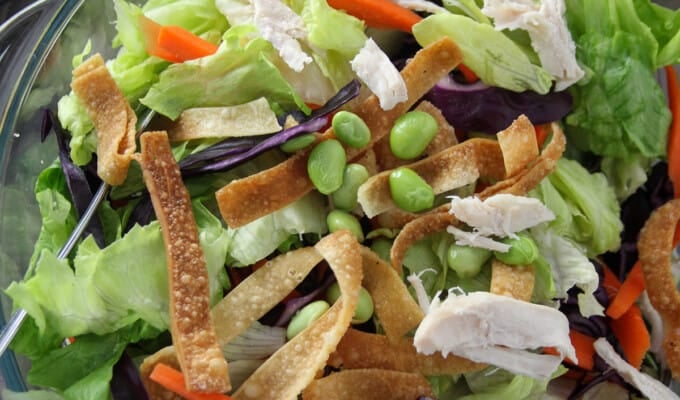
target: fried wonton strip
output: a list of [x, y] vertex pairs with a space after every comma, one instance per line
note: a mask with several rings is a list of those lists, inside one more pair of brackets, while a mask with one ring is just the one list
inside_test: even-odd
[[473, 362], [467, 359], [450, 354], [445, 358], [440, 351], [429, 355], [418, 353], [411, 338], [403, 338], [396, 342], [390, 341], [385, 335], [369, 333], [353, 329], [349, 329], [337, 347], [330, 361], [330, 365], [347, 369], [375, 368], [389, 370], [416, 373], [421, 373], [425, 375], [443, 375], [464, 373], [484, 369], [486, 365]]
[[455, 129], [451, 126], [442, 113], [441, 110], [428, 101], [423, 100], [416, 108], [416, 110], [425, 112], [431, 115], [436, 120], [438, 127], [437, 133], [427, 146], [425, 153], [429, 155], [432, 155], [444, 150], [454, 145], [458, 144], [458, 140], [455, 134]]
[[315, 245], [315, 249], [327, 260], [337, 279], [341, 293], [339, 300], [321, 317], [287, 343], [275, 353], [245, 381], [232, 397], [237, 400], [255, 399], [262, 400], [281, 400], [296, 399], [299, 393], [312, 382], [317, 372], [325, 366], [329, 356], [336, 347], [349, 326], [357, 305], [359, 292], [361, 288], [362, 270], [361, 247], [349, 231], [343, 230], [325, 237]]
[[210, 314], [209, 284], [204, 255], [199, 242], [198, 231], [191, 206], [189, 194], [181, 178], [180, 170], [174, 158], [165, 132], [147, 132], [141, 136], [142, 153], [137, 158], [142, 167], [144, 180], [149, 192], [155, 212], [160, 224], [165, 244], [168, 269], [170, 300], [171, 332], [180, 365], [185, 377], [187, 387], [192, 391], [203, 392], [225, 392], [230, 390], [227, 363], [218, 344]]
[[[307, 160], [313, 146], [298, 153], [285, 161], [271, 168], [243, 179], [234, 180], [216, 192], [216, 196], [222, 217], [230, 227], [236, 228], [279, 209], [297, 200], [313, 189], [313, 185], [307, 175]], [[383, 111], [376, 96], [372, 95], [352, 111], [363, 118], [371, 132], [371, 140], [367, 148], [371, 147], [379, 140], [388, 134], [395, 120], [407, 110], [420, 98], [441, 78], [454, 68], [462, 59], [461, 51], [450, 39], [442, 39], [419, 51], [401, 72], [407, 87], [409, 98], [388, 111]], [[347, 150], [347, 160], [354, 161], [362, 156], [366, 149], [351, 149]], [[324, 140], [334, 137], [333, 130], [329, 129], [319, 140]]]
[[259, 319], [275, 306], [296, 287], [313, 268], [322, 260], [322, 256], [313, 248], [309, 247], [288, 252], [269, 261], [250, 275], [225, 296], [212, 310], [212, 316], [220, 345], [223, 346], [230, 342], [233, 338], [244, 332], [253, 322]]
[[[475, 142], [484, 141], [488, 139], [471, 139], [458, 145], [453, 146], [432, 156], [407, 165], [431, 186], [435, 194], [443, 193], [475, 182], [479, 177], [476, 158]], [[358, 188], [358, 201], [366, 215], [370, 218], [388, 210], [397, 207], [392, 199], [389, 183], [389, 177], [392, 171], [388, 170], [371, 177]]]
[[399, 341], [409, 332], [416, 328], [424, 316], [423, 312], [411, 295], [399, 275], [383, 260], [370, 250], [362, 247], [363, 271], [363, 286], [370, 294], [373, 300], [375, 312], [387, 337], [392, 341]]
[[217, 138], [251, 136], [263, 135], [280, 131], [281, 127], [278, 122], [276, 115], [270, 108], [266, 99], [263, 97], [247, 103], [225, 107], [205, 107], [188, 109], [182, 112], [179, 118], [168, 128], [169, 139], [174, 142], [205, 138]]
[[423, 397], [434, 397], [431, 387], [427, 379], [420, 374], [416, 374], [376, 369], [365, 369], [363, 370], [347, 370], [334, 373], [324, 378], [313, 381], [305, 390], [302, 395], [303, 400], [343, 400], [350, 399], [373, 400], [413, 400]]
[[676, 226], [680, 218], [680, 199], [674, 199], [655, 210], [650, 216], [640, 233], [638, 244], [639, 258], [645, 281], [645, 286], [651, 303], [661, 316], [664, 322], [665, 336], [663, 342], [663, 350], [674, 378], [680, 379], [680, 294], [677, 290], [671, 268], [671, 255], [673, 251], [673, 243]]
[[496, 259], [492, 260], [492, 270], [490, 286], [490, 292], [496, 294], [512, 297], [519, 300], [530, 301], [533, 293], [535, 278], [535, 272], [533, 266], [529, 265], [508, 265]]
[[498, 133], [497, 138], [503, 153], [505, 167], [508, 176], [514, 176], [524, 169], [530, 162], [537, 158], [539, 154], [539, 150], [534, 127], [526, 116], [520, 115], [508, 128]]
[[73, 80], [71, 86], [75, 94], [82, 102], [94, 124], [97, 136], [97, 173], [102, 180], [111, 185], [120, 185], [125, 180], [132, 157], [136, 149], [135, 139], [137, 118], [122, 92], [109, 73], [100, 54], [96, 54], [84, 62], [73, 71]]

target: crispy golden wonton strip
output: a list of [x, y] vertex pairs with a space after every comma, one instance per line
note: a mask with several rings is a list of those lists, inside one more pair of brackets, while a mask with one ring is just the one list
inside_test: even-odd
[[[313, 189], [313, 185], [307, 175], [307, 159], [311, 151], [311, 147], [299, 152], [285, 161], [269, 169], [243, 179], [235, 180], [217, 191], [216, 196], [223, 219], [231, 228], [236, 228], [279, 209], [297, 200]], [[352, 111], [364, 119], [371, 132], [371, 141], [365, 149], [347, 149], [347, 159], [352, 162], [362, 156], [366, 149], [371, 147], [379, 140], [388, 134], [395, 120], [406, 111], [420, 98], [441, 78], [454, 68], [463, 58], [457, 46], [449, 39], [443, 39], [419, 51], [401, 72], [408, 91], [408, 100], [399, 104], [389, 111], [383, 111], [376, 96], [372, 95]], [[328, 139], [335, 136], [330, 128], [320, 140]]]
[[[525, 195], [554, 170], [558, 159], [562, 156], [566, 143], [564, 135], [558, 124], [552, 124], [552, 139], [539, 156], [522, 171], [516, 175], [508, 177], [487, 188], [477, 195], [483, 200], [495, 194], [504, 193], [519, 195]], [[450, 225], [456, 225], [459, 221], [447, 212], [440, 211], [436, 213], [426, 214], [421, 217], [406, 224], [395, 240], [391, 250], [390, 258], [394, 268], [401, 273], [401, 265], [406, 252], [414, 243], [430, 234], [444, 230]], [[497, 165], [489, 166], [480, 161], [480, 167], [485, 169], [483, 176], [490, 174], [497, 174], [501, 167]], [[490, 160], [497, 160], [497, 156], [490, 156]]]
[[363, 286], [371, 295], [374, 302], [375, 313], [378, 317], [387, 337], [392, 341], [399, 341], [408, 333], [415, 329], [424, 317], [423, 311], [416, 303], [398, 274], [388, 264], [369, 249], [362, 247], [363, 271], [364, 276]]
[[338, 372], [312, 382], [303, 393], [302, 400], [345, 400], [349, 399], [360, 400], [415, 400], [423, 396], [430, 397], [434, 396], [430, 385], [426, 378], [421, 375], [401, 372], [371, 369], [363, 370], [347, 370]]
[[295, 250], [276, 257], [254, 272], [238, 285], [222, 300], [212, 309], [212, 316], [220, 345], [223, 346], [242, 333], [254, 322], [263, 316], [289, 294], [322, 259], [321, 253], [310, 247]]
[[209, 284], [204, 255], [199, 242], [198, 233], [191, 206], [189, 194], [183, 183], [178, 166], [174, 158], [165, 132], [147, 132], [141, 136], [142, 153], [137, 158], [142, 167], [144, 180], [149, 191], [156, 215], [160, 223], [166, 249], [169, 281], [170, 299], [171, 332], [181, 368], [185, 377], [187, 386], [191, 391], [206, 392], [224, 392], [230, 389], [227, 364], [218, 345], [210, 314]]
[[76, 95], [83, 103], [88, 114], [93, 121], [97, 136], [97, 173], [102, 180], [112, 185], [121, 185], [125, 179], [132, 157], [136, 149], [135, 139], [137, 118], [125, 97], [109, 73], [101, 56], [96, 54], [84, 62], [73, 71], [72, 89]]
[[390, 341], [385, 335], [369, 333], [353, 329], [349, 329], [345, 334], [342, 340], [338, 345], [329, 363], [332, 366], [353, 369], [373, 368], [414, 373], [421, 373], [425, 375], [443, 375], [456, 374], [480, 370], [486, 367], [486, 365], [473, 362], [467, 359], [450, 354], [443, 358], [441, 351], [429, 355], [425, 355], [417, 352], [412, 338], [403, 338], [396, 342]]
[[534, 127], [526, 116], [521, 115], [506, 129], [497, 134], [498, 141], [502, 150], [506, 172], [508, 176], [513, 176], [524, 170], [529, 163], [538, 157], [539, 151]]
[[645, 281], [645, 286], [651, 303], [660, 314], [664, 322], [665, 336], [663, 342], [663, 349], [674, 378], [680, 379], [680, 298], [671, 269], [671, 255], [673, 251], [673, 242], [676, 226], [680, 218], [680, 199], [675, 199], [668, 202], [654, 211], [649, 218], [641, 231], [638, 244], [639, 258]]
[[[411, 169], [426, 181], [432, 188], [435, 194], [443, 193], [475, 182], [480, 177], [476, 157], [478, 152], [476, 149], [478, 141], [494, 142], [487, 139], [471, 139], [462, 143], [448, 148], [434, 155], [407, 165]], [[397, 207], [392, 199], [389, 183], [389, 177], [392, 171], [387, 170], [371, 177], [358, 188], [358, 201], [366, 215], [371, 218], [381, 213]]]
[[502, 295], [525, 301], [530, 301], [533, 293], [535, 278], [535, 272], [533, 266], [529, 265], [508, 265], [496, 259], [492, 260], [492, 272], [489, 292], [496, 294]]
[[341, 293], [339, 300], [321, 317], [287, 343], [275, 353], [243, 383], [232, 397], [237, 400], [253, 399], [264, 400], [281, 400], [296, 399], [299, 393], [313, 381], [315, 374], [325, 366], [329, 356], [334, 350], [349, 326], [357, 305], [362, 278], [360, 245], [349, 231], [343, 230], [327, 236], [315, 245], [315, 249], [327, 260], [337, 279]]

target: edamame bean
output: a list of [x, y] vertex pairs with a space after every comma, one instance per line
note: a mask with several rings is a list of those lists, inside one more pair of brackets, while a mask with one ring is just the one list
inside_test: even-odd
[[286, 333], [287, 338], [290, 340], [310, 325], [324, 314], [330, 307], [327, 301], [319, 300], [308, 304], [298, 311], [292, 318], [288, 325]]
[[363, 165], [355, 163], [350, 163], [345, 167], [342, 184], [340, 188], [331, 194], [334, 206], [340, 209], [349, 211], [354, 209], [357, 205], [357, 194], [359, 186], [368, 180], [369, 174], [367, 170]]
[[422, 154], [436, 134], [438, 130], [438, 125], [435, 119], [429, 114], [425, 112], [416, 110], [405, 113], [396, 120], [390, 132], [389, 141], [392, 153], [398, 158], [407, 160], [416, 158]]
[[340, 111], [334, 115], [331, 123], [336, 137], [343, 143], [351, 147], [360, 148], [366, 146], [370, 141], [371, 137], [370, 130], [362, 119], [356, 114], [346, 111]]
[[383, 238], [378, 238], [373, 241], [370, 247], [373, 252], [377, 254], [380, 258], [389, 263], [391, 262], [391, 256], [390, 258], [392, 243], [389, 239]]
[[502, 242], [511, 245], [510, 249], [506, 252], [495, 251], [494, 254], [497, 259], [509, 265], [527, 265], [532, 263], [535, 261], [539, 254], [537, 247], [533, 240], [528, 236], [524, 234], [519, 234], [517, 238], [507, 238], [502, 240]]
[[297, 136], [284, 142], [280, 147], [281, 150], [287, 153], [293, 153], [303, 149], [312, 144], [316, 139], [315, 134], [310, 133]]
[[396, 205], [403, 210], [411, 212], [418, 212], [432, 207], [434, 203], [434, 192], [430, 185], [416, 173], [412, 170], [406, 167], [400, 167], [391, 172], [389, 179], [389, 185], [392, 198]]
[[330, 232], [332, 233], [344, 229], [348, 229], [356, 238], [358, 242], [363, 242], [364, 236], [361, 225], [355, 216], [345, 211], [336, 209], [331, 211], [327, 216], [327, 224]]
[[339, 189], [342, 184], [344, 170], [346, 163], [346, 153], [340, 142], [334, 139], [330, 139], [317, 144], [311, 152], [309, 156], [307, 165], [308, 175], [310, 179], [319, 192], [327, 195]]
[[475, 247], [453, 244], [449, 246], [447, 253], [447, 263], [450, 268], [453, 269], [460, 278], [471, 278], [477, 275], [481, 270], [483, 266], [492, 254], [490, 250]]
[[[360, 324], [369, 320], [372, 316], [374, 312], [374, 304], [371, 296], [366, 289], [362, 287], [360, 291], [356, 310], [352, 319], [352, 324]], [[340, 296], [340, 290], [337, 281], [326, 290], [326, 300], [331, 304], [335, 303]]]

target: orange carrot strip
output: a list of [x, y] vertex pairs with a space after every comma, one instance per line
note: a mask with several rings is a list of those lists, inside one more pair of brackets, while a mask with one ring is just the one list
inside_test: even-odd
[[413, 25], [419, 22], [422, 18], [417, 14], [410, 10], [400, 6], [389, 0], [328, 0], [328, 4], [332, 7], [344, 11], [353, 16], [364, 21], [369, 27], [388, 29], [397, 29], [405, 32], [410, 33]]
[[[565, 362], [579, 367], [588, 371], [592, 370], [594, 366], [594, 356], [595, 354], [594, 343], [596, 339], [592, 337], [572, 329], [569, 333], [570, 339], [575, 351], [578, 362], [575, 362], [569, 358], [565, 358]], [[546, 347], [542, 349], [545, 354], [558, 355], [557, 349], [553, 347]]]
[[478, 81], [479, 79], [475, 72], [465, 65], [461, 63], [457, 67], [468, 83], [474, 83]]
[[646, 354], [650, 347], [651, 342], [649, 332], [646, 326], [640, 310], [638, 306], [634, 304], [619, 318], [611, 321], [610, 325], [614, 334], [618, 340], [625, 356], [628, 362], [634, 367], [639, 369]]
[[177, 63], [207, 56], [213, 54], [217, 51], [218, 46], [201, 38], [189, 31], [177, 26], [163, 26], [142, 15], [140, 18], [140, 23], [144, 38], [145, 48], [150, 55], [158, 57], [171, 62]]
[[621, 285], [618, 292], [611, 302], [606, 311], [606, 315], [614, 319], [618, 319], [625, 313], [628, 311], [645, 289], [644, 279], [641, 266], [638, 260], [635, 264], [624, 281]]
[[163, 363], [159, 363], [154, 366], [149, 378], [167, 389], [189, 400], [232, 400], [229, 396], [219, 393], [203, 393], [191, 392], [186, 388], [184, 376], [181, 372]]
[[677, 72], [673, 66], [670, 65], [665, 67], [665, 71], [668, 91], [669, 106], [672, 116], [672, 121], [669, 133], [667, 153], [668, 159], [668, 175], [673, 185], [675, 198], [680, 197], [680, 85], [678, 81]]
[[615, 297], [621, 287], [621, 283], [616, 276], [607, 265], [602, 264], [604, 273], [603, 286], [610, 301]]
[[534, 128], [536, 133], [537, 143], [539, 148], [542, 148], [543, 145], [547, 139], [548, 135], [548, 130], [546, 125], [535, 125]]

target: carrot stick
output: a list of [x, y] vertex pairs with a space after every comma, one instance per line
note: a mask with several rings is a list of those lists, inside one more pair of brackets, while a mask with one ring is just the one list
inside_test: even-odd
[[680, 86], [678, 81], [677, 72], [673, 66], [669, 65], [664, 68], [667, 82], [669, 106], [672, 116], [672, 120], [668, 140], [667, 157], [668, 155], [668, 175], [673, 185], [675, 198], [680, 197]]
[[538, 147], [541, 148], [547, 139], [549, 133], [548, 128], [546, 125], [534, 125], [534, 129], [535, 129]]
[[140, 25], [143, 33], [145, 48], [150, 55], [158, 57], [171, 62], [177, 63], [199, 58], [213, 54], [217, 51], [218, 46], [205, 40], [185, 29], [177, 26], [163, 26], [142, 15], [140, 18]]
[[644, 280], [641, 266], [638, 260], [635, 264], [624, 281], [621, 285], [616, 295], [612, 300], [605, 314], [613, 319], [618, 319], [632, 307], [635, 302], [645, 289]]
[[353, 16], [364, 21], [369, 27], [388, 29], [397, 29], [405, 32], [410, 33], [413, 25], [419, 22], [422, 18], [417, 14], [388, 0], [328, 0], [328, 4], [332, 7], [344, 11]]
[[633, 305], [619, 318], [611, 321], [610, 325], [614, 334], [618, 340], [625, 356], [628, 362], [634, 367], [639, 369], [651, 343], [650, 336], [638, 305]]
[[200, 393], [187, 390], [183, 374], [179, 371], [163, 363], [157, 363], [154, 367], [150, 375], [150, 379], [167, 389], [183, 397], [188, 400], [232, 400], [229, 396], [219, 393]]
[[614, 298], [620, 289], [621, 283], [616, 276], [609, 267], [601, 263], [604, 274], [603, 285], [604, 288], [610, 301]]
[[[575, 365], [585, 370], [589, 371], [594, 368], [594, 356], [595, 354], [594, 343], [596, 339], [575, 330], [571, 329], [569, 333], [570, 340], [575, 350], [578, 363], [566, 357], [565, 361], [571, 365]], [[547, 354], [558, 355], [557, 349], [553, 347], [546, 347], [542, 351]]]
[[461, 63], [457, 67], [468, 83], [474, 83], [478, 81], [479, 79], [475, 72], [465, 65]]

